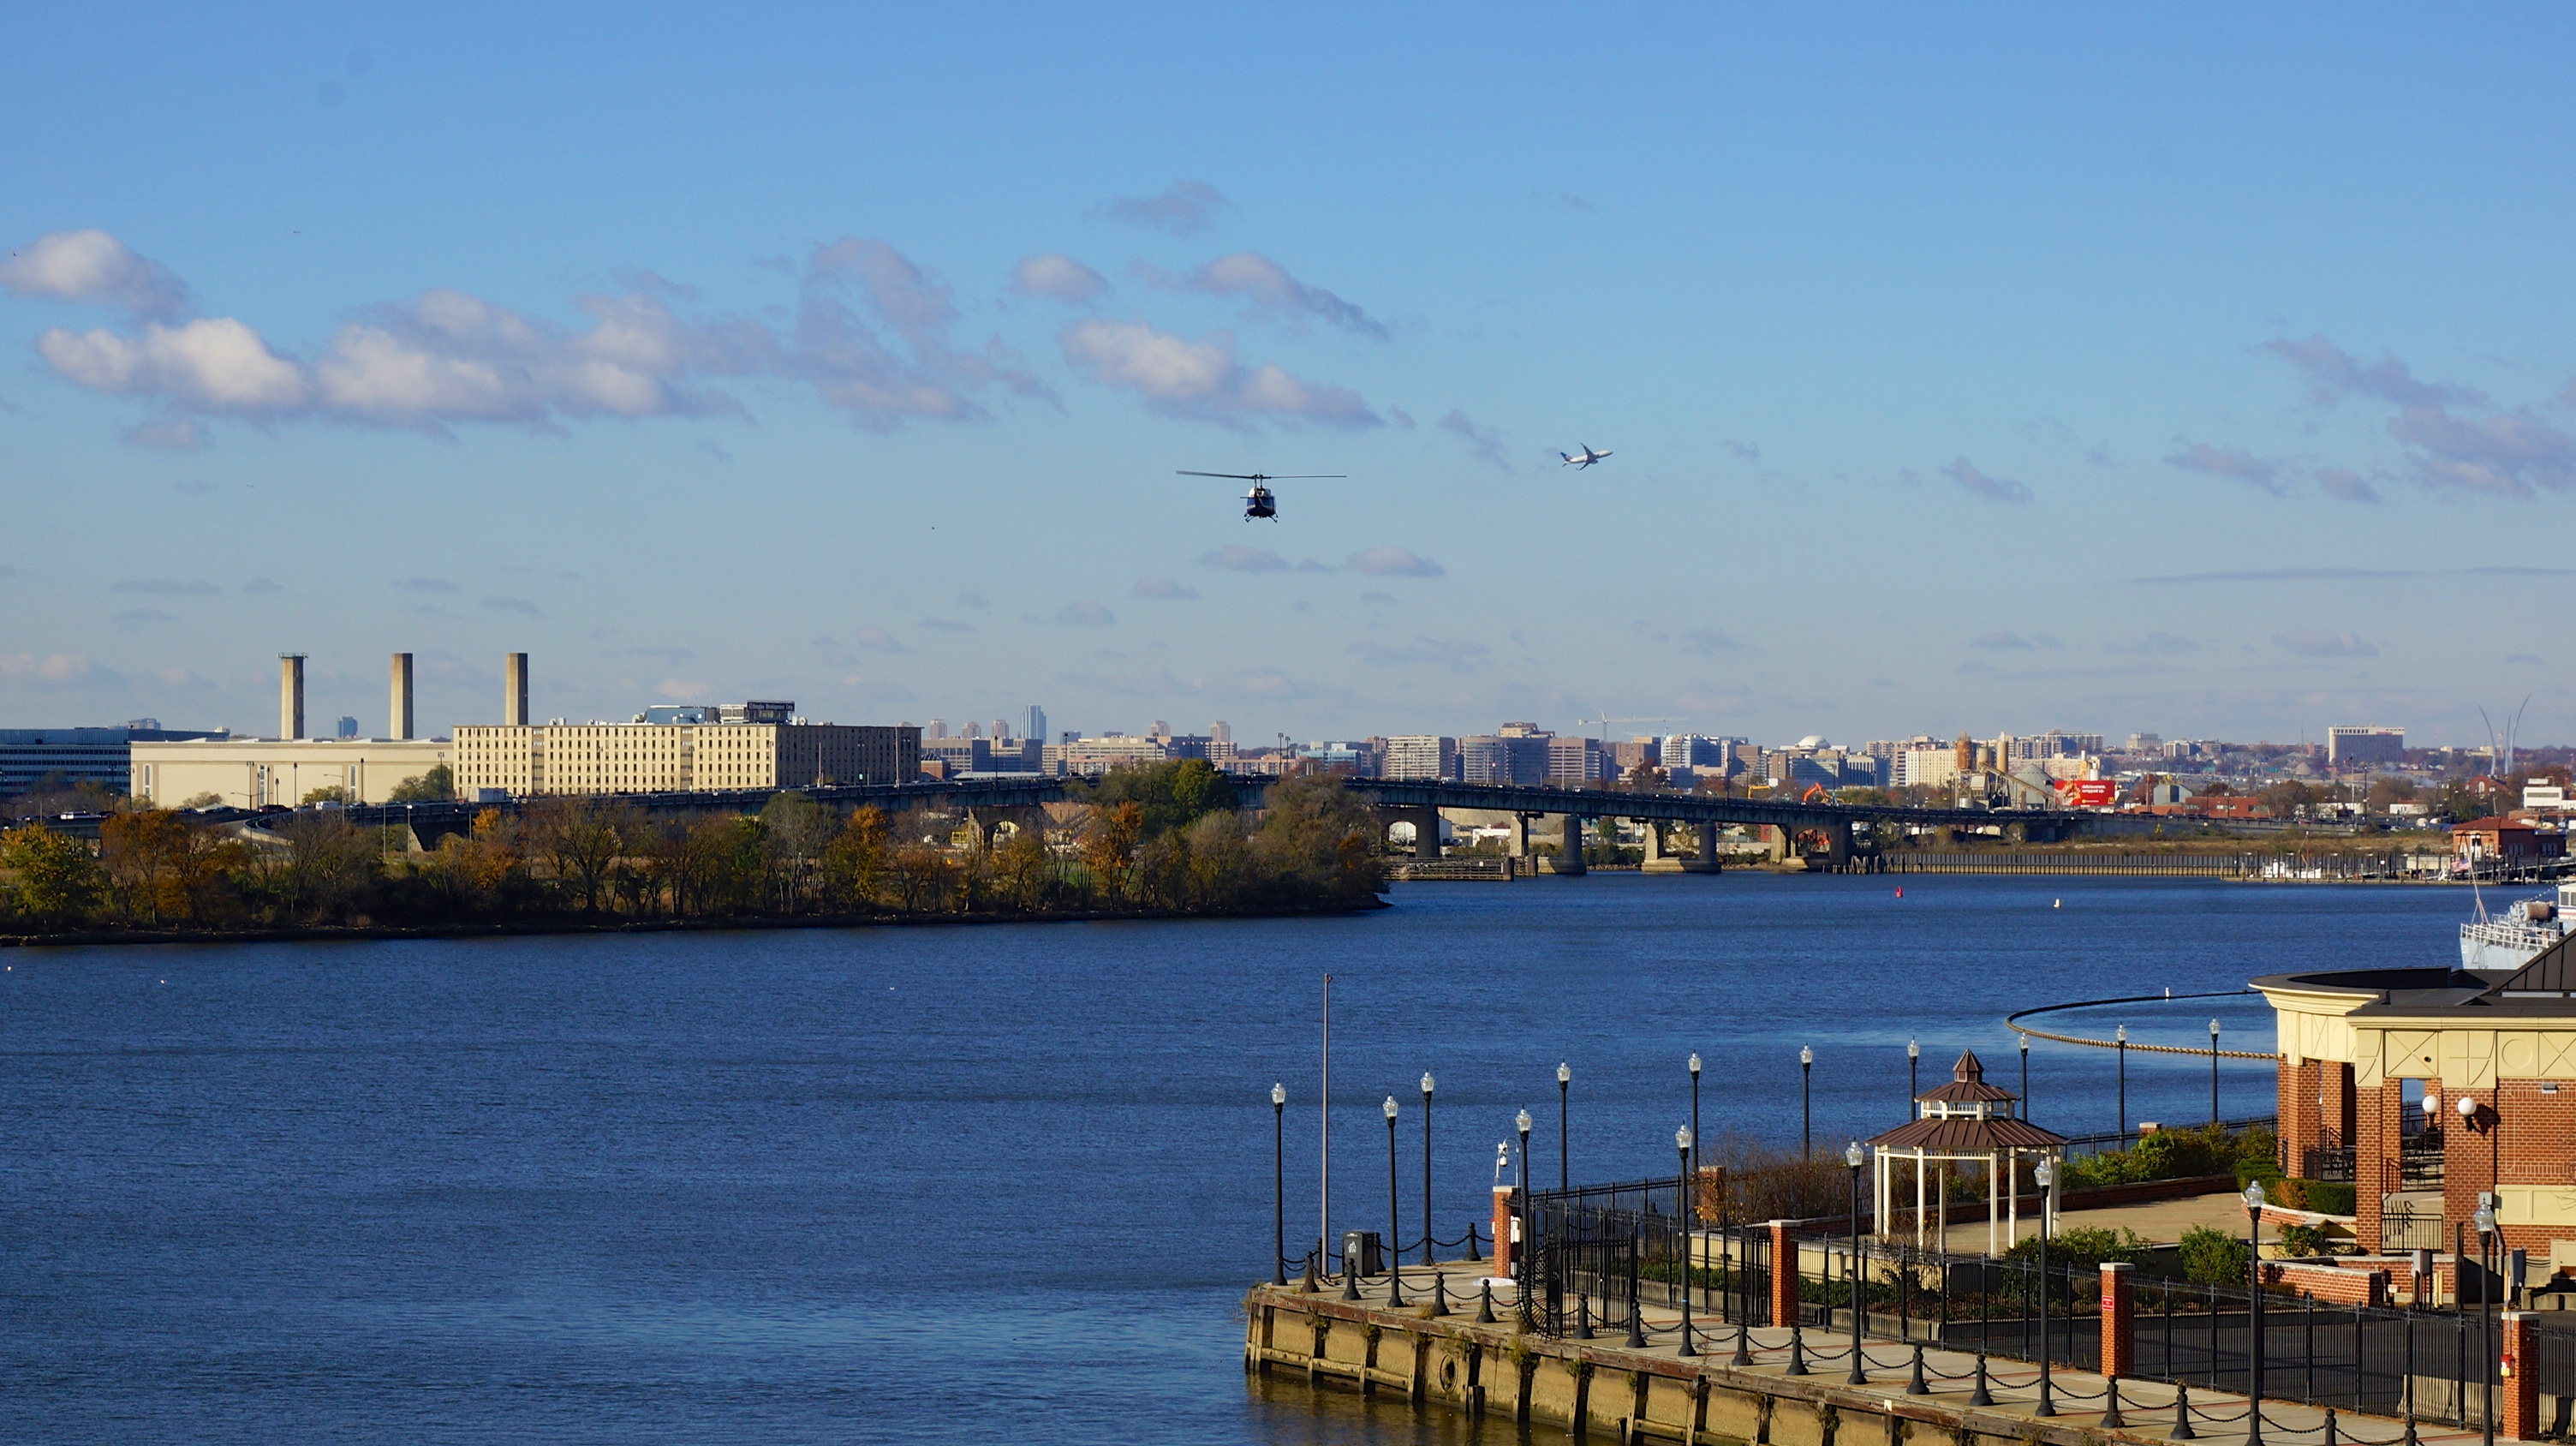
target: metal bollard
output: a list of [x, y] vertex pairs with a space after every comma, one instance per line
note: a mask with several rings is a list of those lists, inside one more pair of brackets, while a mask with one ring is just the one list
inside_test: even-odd
[[1478, 1248], [1478, 1232], [1477, 1225], [1471, 1221], [1467, 1236], [1467, 1254], [1466, 1259], [1470, 1262], [1477, 1262], [1481, 1260]]
[[1306, 1254], [1303, 1279], [1299, 1289], [1300, 1293], [1309, 1295], [1317, 1293], [1319, 1288], [1317, 1278], [1315, 1253], [1310, 1251]]
[[1356, 1302], [1362, 1299], [1358, 1287], [1358, 1273], [1356, 1262], [1346, 1259], [1344, 1263], [1343, 1276], [1344, 1287], [1340, 1299], [1346, 1302]]
[[1446, 1317], [1452, 1313], [1445, 1294], [1445, 1273], [1435, 1273], [1435, 1284], [1430, 1315], [1434, 1318]]
[[1491, 1278], [1482, 1282], [1479, 1311], [1475, 1319], [1476, 1323], [1485, 1324], [1496, 1323], [1496, 1318], [1491, 1307]]
[[2177, 1380], [2175, 1402], [2175, 1419], [2172, 1429], [2167, 1433], [2170, 1440], [2194, 1440], [2195, 1434], [2191, 1424], [2191, 1411], [2188, 1401], [2188, 1384]]
[[1973, 1407], [1991, 1407], [1994, 1403], [1989, 1388], [1987, 1355], [1982, 1345], [1977, 1354], [1975, 1364], [1974, 1386], [1968, 1404]]
[[1783, 1374], [1789, 1376], [1802, 1376], [1810, 1373], [1806, 1364], [1803, 1351], [1803, 1325], [1801, 1320], [1793, 1319], [1790, 1347], [1791, 1351], [1790, 1362]]
[[2338, 1421], [2335, 1409], [2330, 1406], [2325, 1409], [2325, 1421], [2323, 1431], [2323, 1446], [2337, 1446], [2338, 1438]]
[[2120, 1411], [2118, 1391], [2119, 1377], [2106, 1377], [2106, 1410], [2100, 1422], [2102, 1428], [2110, 1430], [2125, 1429], [2126, 1424]]
[[1577, 1321], [1575, 1338], [1585, 1340], [1595, 1339], [1595, 1335], [1589, 1317], [1587, 1297], [1578, 1294]]
[[1630, 1349], [1642, 1349], [1649, 1345], [1642, 1326], [1642, 1311], [1633, 1293], [1628, 1303], [1628, 1332], [1623, 1344]]
[[1909, 1397], [1931, 1394], [1925, 1378], [1922, 1342], [1913, 1343], [1912, 1354], [1912, 1371], [1910, 1380], [1905, 1392]]

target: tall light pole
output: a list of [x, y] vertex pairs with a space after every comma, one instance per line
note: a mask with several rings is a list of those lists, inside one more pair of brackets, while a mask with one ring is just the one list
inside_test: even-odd
[[2257, 1179], [2248, 1182], [2243, 1194], [2249, 1218], [2249, 1278], [2251, 1301], [2249, 1315], [2251, 1334], [2247, 1446], [2261, 1446], [2260, 1402], [2262, 1398], [2265, 1372], [2264, 1367], [2263, 1283], [2260, 1262], [2260, 1223], [2265, 1194], [2261, 1181]]
[[1700, 1055], [1695, 1051], [1688, 1057], [1688, 1068], [1691, 1079], [1692, 1095], [1691, 1131], [1693, 1146], [1685, 1165], [1689, 1194], [1687, 1198], [1692, 1204], [1691, 1217], [1696, 1217], [1695, 1205], [1699, 1184], [1699, 1157], [1697, 1151], [1697, 1141], [1700, 1129], [1700, 1081], [1702, 1062]]
[[2489, 1268], [2491, 1251], [2497, 1242], [2497, 1216], [2491, 1201], [2481, 1203], [2472, 1220], [2479, 1237], [2481, 1277], [2479, 1283], [2482, 1366], [2481, 1371], [2483, 1444], [2493, 1446], [2495, 1439], [2496, 1353], [2494, 1347], [2494, 1322], [2491, 1309], [2494, 1294], [2494, 1274]]
[[2125, 1053], [2128, 1040], [2128, 1032], [2124, 1024], [2115, 1029], [2115, 1050], [2117, 1058], [2117, 1137], [2125, 1141], [2127, 1133], [2125, 1102]]
[[1678, 1355], [1689, 1357], [1698, 1355], [1693, 1342], [1692, 1299], [1697, 1252], [1688, 1203], [1689, 1191], [1696, 1186], [1690, 1175], [1696, 1140], [1695, 1130], [1686, 1127], [1676, 1132], [1676, 1143], [1685, 1177], [1679, 1202], [1681, 1231], [1682, 1332]]
[[1850, 1174], [1852, 1315], [1852, 1364], [1847, 1383], [1856, 1385], [1867, 1384], [1862, 1340], [1865, 1307], [1864, 1276], [1860, 1237], [1860, 1182], [1865, 1150], [1857, 1140], [1848, 1143], [1843, 1156]]
[[1919, 1042], [1910, 1038], [1907, 1045], [1907, 1053], [1909, 1064], [1909, 1095], [1905, 1114], [1908, 1118], [1913, 1114], [1915, 1097], [1919, 1094], [1919, 1067], [1920, 1049]]
[[1287, 1097], [1283, 1084], [1275, 1083], [1269, 1095], [1274, 1108], [1275, 1258], [1274, 1285], [1285, 1286], [1284, 1229], [1284, 1107]]
[[2040, 1417], [2054, 1417], [2048, 1313], [2049, 1289], [2048, 1248], [2056, 1171], [2054, 1159], [2044, 1157], [2035, 1165], [2034, 1178], [2041, 1190], [2037, 1288], [2040, 1355], [2039, 1398], [2033, 1414]]
[[2211, 1046], [2211, 1091], [2210, 1120], [2213, 1125], [2220, 1121], [2219, 1082], [2220, 1036], [2221, 1030], [2220, 1021], [2214, 1017], [2208, 1023]]
[[1329, 1259], [1331, 1248], [1329, 1180], [1330, 1176], [1330, 990], [1333, 977], [1329, 972], [1323, 979], [1322, 1029], [1322, 1069], [1319, 1099], [1321, 1136], [1319, 1184], [1319, 1256]]
[[2021, 1115], [2026, 1121], [2032, 1119], [2029, 1067], [2030, 1059], [2030, 1037], [2024, 1033], [2019, 1035], [2019, 1044], [2021, 1071]]
[[1391, 1093], [1385, 1098], [1382, 1108], [1388, 1131], [1390, 1229], [1389, 1233], [1390, 1309], [1400, 1309], [1403, 1305], [1401, 1290], [1400, 1215], [1396, 1130], [1399, 1108]]
[[1812, 1123], [1811, 1090], [1813, 1051], [1810, 1046], [1802, 1046], [1799, 1052], [1802, 1075], [1802, 1159], [1812, 1159]]
[[1424, 1231], [1423, 1254], [1425, 1265], [1436, 1264], [1432, 1238], [1432, 1150], [1430, 1114], [1435, 1082], [1432, 1074], [1426, 1071], [1419, 1080], [1423, 1103], [1423, 1211]]
[[1571, 1073], [1568, 1064], [1561, 1061], [1556, 1070], [1556, 1079], [1560, 1089], [1560, 1194], [1569, 1191], [1570, 1172], [1568, 1162], [1568, 1103]]

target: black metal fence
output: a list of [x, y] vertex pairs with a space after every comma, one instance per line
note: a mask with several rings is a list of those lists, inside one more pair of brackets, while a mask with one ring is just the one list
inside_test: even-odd
[[[1790, 1325], [1822, 1333], [1821, 1347], [1848, 1336], [1857, 1291], [1864, 1338], [1921, 1343], [2091, 1371], [2100, 1366], [2101, 1273], [2096, 1265], [1941, 1254], [1844, 1234], [1810, 1234], [1797, 1241], [1793, 1258], [1774, 1261], [1766, 1226], [1685, 1228], [1675, 1178], [1535, 1196], [1527, 1202], [1531, 1243], [1518, 1267], [1530, 1326], [1557, 1337], [1617, 1332], [1650, 1339], [1679, 1329], [1645, 1322], [1641, 1304], [1669, 1309], [1687, 1297], [1701, 1331], [1721, 1333], [1732, 1325]], [[2261, 1379], [2256, 1379], [2256, 1297], [2246, 1286], [2132, 1276], [2132, 1377], [2381, 1415], [2475, 1424], [2484, 1402], [2483, 1369], [2498, 1340], [2477, 1310], [2427, 1311], [2334, 1305], [2274, 1288], [2260, 1299]], [[2547, 1331], [2529, 1368], [2542, 1394], [2576, 1399], [2576, 1332]], [[1773, 1271], [1795, 1272], [1795, 1322], [1770, 1318]]]

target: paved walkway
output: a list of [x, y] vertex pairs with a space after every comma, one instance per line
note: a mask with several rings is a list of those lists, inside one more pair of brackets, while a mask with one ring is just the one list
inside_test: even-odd
[[[2161, 1381], [2123, 1380], [2118, 1391], [2123, 1427], [2107, 1428], [2108, 1384], [2101, 1375], [2055, 1366], [2049, 1373], [2055, 1424], [2114, 1429], [2138, 1439], [2176, 1439], [2176, 1386]], [[1989, 1357], [1987, 1380], [1992, 1406], [1970, 1408], [1978, 1360], [1973, 1353], [1928, 1346], [1922, 1352], [1927, 1393], [1915, 1398], [2024, 1420], [2038, 1415], [2041, 1370], [2035, 1363]], [[2321, 1446], [2330, 1439], [2351, 1446], [2399, 1446], [2407, 1437], [2403, 1420], [2266, 1399], [2260, 1440], [2298, 1446]], [[2249, 1436], [2245, 1396], [2189, 1387], [2192, 1440], [2244, 1444]], [[1894, 1398], [1905, 1395], [1913, 1366], [1910, 1345], [1874, 1340], [1864, 1344], [1866, 1386]], [[1808, 1330], [1803, 1336], [1806, 1373], [1822, 1384], [1849, 1385], [1852, 1345], [1849, 1337]], [[1750, 1364], [1731, 1368], [1768, 1376], [1790, 1375], [1793, 1333], [1787, 1328], [1759, 1327], [1743, 1332]], [[1491, 1264], [1461, 1261], [1437, 1266], [1454, 1312], [1471, 1319]], [[1648, 1304], [1640, 1310], [1649, 1340], [1642, 1353], [1678, 1358], [1682, 1324], [1681, 1310]], [[1693, 1335], [1703, 1363], [1728, 1368], [1735, 1360], [1739, 1329], [1695, 1315]], [[2481, 1441], [2481, 1430], [2419, 1421], [2417, 1440], [2428, 1444]], [[1430, 1301], [1431, 1268], [1416, 1264], [1404, 1267], [1406, 1305], [1417, 1307]], [[1505, 1282], [1495, 1284], [1495, 1315], [1507, 1324], [1512, 1293]], [[1388, 1284], [1381, 1280], [1362, 1282], [1362, 1299], [1384, 1306]], [[1598, 1330], [1594, 1344], [1616, 1348], [1625, 1336], [1625, 1326]]]

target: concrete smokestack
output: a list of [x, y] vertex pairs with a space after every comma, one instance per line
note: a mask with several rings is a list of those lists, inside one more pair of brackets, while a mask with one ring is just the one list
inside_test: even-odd
[[305, 701], [305, 665], [307, 655], [299, 654], [281, 654], [280, 737], [287, 740], [299, 739], [304, 736]]
[[524, 726], [529, 722], [528, 693], [527, 654], [522, 651], [505, 654], [505, 675], [504, 724], [508, 726]]
[[391, 654], [389, 714], [389, 737], [398, 740], [413, 739], [413, 653], [398, 652]]

